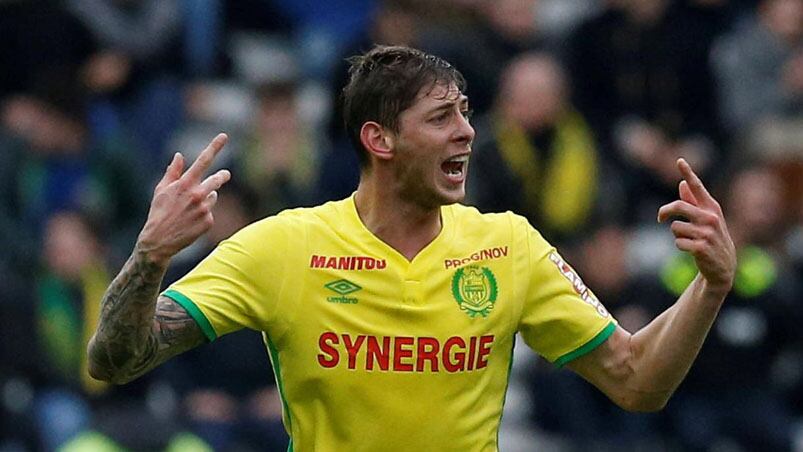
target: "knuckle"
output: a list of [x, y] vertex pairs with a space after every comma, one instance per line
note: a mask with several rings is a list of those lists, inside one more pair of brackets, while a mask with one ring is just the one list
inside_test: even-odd
[[703, 224], [711, 225], [715, 225], [717, 224], [719, 219], [718, 215], [712, 212], [708, 211], [703, 215], [702, 220]]
[[192, 190], [189, 194], [190, 198], [193, 203], [200, 203], [204, 200], [206, 196], [203, 190], [199, 189], [194, 189], [196, 190]]
[[181, 177], [174, 181], [171, 185], [174, 185], [182, 190], [189, 188], [190, 181], [186, 175]]

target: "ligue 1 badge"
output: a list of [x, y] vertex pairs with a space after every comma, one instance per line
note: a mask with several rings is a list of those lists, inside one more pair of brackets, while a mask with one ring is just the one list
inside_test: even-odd
[[498, 292], [496, 278], [488, 267], [481, 267], [474, 265], [470, 265], [458, 269], [455, 273], [452, 279], [452, 293], [460, 308], [463, 311], [472, 318], [478, 316], [487, 317], [494, 306]]

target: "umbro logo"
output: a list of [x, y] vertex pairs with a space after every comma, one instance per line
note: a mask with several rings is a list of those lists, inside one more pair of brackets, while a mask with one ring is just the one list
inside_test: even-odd
[[351, 304], [357, 304], [359, 299], [352, 297], [348, 297], [346, 296], [362, 289], [362, 287], [352, 282], [345, 279], [342, 279], [334, 281], [328, 283], [322, 286], [340, 295], [327, 297], [327, 301], [332, 303]]

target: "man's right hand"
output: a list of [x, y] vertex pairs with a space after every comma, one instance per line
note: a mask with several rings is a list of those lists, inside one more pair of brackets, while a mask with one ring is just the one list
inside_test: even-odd
[[217, 200], [217, 190], [231, 178], [229, 170], [223, 169], [203, 179], [202, 178], [228, 140], [227, 134], [221, 133], [214, 138], [198, 157], [191, 167], [184, 173], [184, 158], [179, 152], [175, 154], [164, 175], [155, 188], [147, 219], [134, 250], [145, 254], [146, 260], [166, 267], [172, 257], [204, 234], [213, 224], [212, 208]]

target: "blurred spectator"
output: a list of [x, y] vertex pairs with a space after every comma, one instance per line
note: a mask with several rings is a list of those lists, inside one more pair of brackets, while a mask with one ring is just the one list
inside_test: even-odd
[[99, 50], [91, 56], [83, 68], [83, 81], [96, 98], [92, 104], [92, 131], [102, 137], [122, 133], [130, 134], [139, 150], [139, 158], [148, 163], [147, 170], [161, 166], [160, 157], [166, 141], [181, 120], [181, 92], [178, 77], [182, 69], [181, 51], [183, 16], [179, 0], [68, 0], [66, 4], [71, 12], [91, 31]]
[[76, 208], [89, 212], [112, 231], [109, 241], [114, 250], [129, 249], [147, 205], [139, 164], [122, 141], [91, 142], [85, 120], [85, 103], [80, 90], [71, 85], [69, 79], [47, 79], [42, 82], [34, 95], [17, 96], [7, 102], [1, 114], [0, 143], [0, 182], [2, 189], [0, 196], [0, 242], [15, 266], [22, 269], [34, 267], [39, 239], [46, 218], [51, 214], [62, 209]]
[[538, 27], [537, 18], [541, 0], [501, 0], [493, 2], [481, 1], [469, 3], [473, 16], [470, 22], [449, 22], [445, 20], [434, 24], [425, 31], [421, 39], [421, 46], [426, 50], [447, 60], [461, 71], [467, 82], [466, 93], [470, 99], [474, 110], [479, 114], [484, 114], [492, 107], [502, 71], [513, 58], [526, 51], [545, 50], [555, 50], [555, 46], [546, 42], [544, 34]]
[[[799, 324], [803, 315], [803, 308], [799, 303], [801, 295], [800, 284], [776, 252], [782, 201], [782, 185], [776, 174], [760, 165], [742, 169], [733, 176], [723, 203], [732, 237], [737, 248], [738, 266], [733, 289], [726, 299], [698, 358], [680, 389], [668, 406], [667, 411], [684, 451], [706, 450], [734, 443], [745, 450], [791, 450], [792, 421], [791, 408], [783, 391], [790, 383], [781, 384], [779, 376], [779, 358], [800, 344]], [[641, 290], [653, 313], [659, 312], [675, 299], [695, 276], [696, 270], [690, 255], [678, 254], [666, 263], [656, 284], [646, 284]]]
[[96, 326], [101, 298], [111, 280], [104, 261], [102, 246], [86, 218], [75, 212], [54, 213], [48, 220], [44, 232], [43, 269], [36, 278], [36, 335], [40, 348], [40, 362], [43, 380], [38, 383], [35, 404], [36, 421], [44, 450], [53, 450], [89, 426], [91, 416], [90, 407], [85, 395], [97, 395], [105, 389], [105, 384], [92, 379], [87, 372], [86, 346]]
[[718, 78], [721, 95], [720, 109], [724, 120], [730, 132], [739, 136], [761, 126], [764, 120], [803, 117], [803, 0], [762, 0], [754, 13], [747, 16], [736, 26], [734, 31], [720, 40], [712, 52], [712, 62]]
[[568, 81], [562, 67], [550, 55], [529, 53], [516, 58], [503, 73], [495, 111], [479, 129], [471, 168], [469, 188], [472, 202], [485, 211], [500, 211], [511, 210], [523, 215], [553, 243], [563, 244], [577, 237], [589, 220], [597, 197], [599, 171], [596, 145], [591, 131], [582, 116], [574, 109], [569, 100]]
[[588, 118], [605, 150], [606, 159], [621, 169], [619, 180], [628, 196], [626, 220], [651, 220], [660, 205], [673, 199], [677, 177], [676, 158], [683, 155], [698, 172], [705, 173], [716, 157], [714, 142], [718, 135], [716, 109], [712, 79], [708, 63], [709, 47], [717, 27], [710, 16], [697, 13], [669, 0], [622, 0], [610, 3], [606, 12], [580, 26], [571, 40], [567, 57], [574, 84], [574, 93], [580, 109]]
[[318, 161], [318, 153], [315, 136], [302, 121], [299, 112], [297, 85], [294, 81], [266, 83], [259, 87], [256, 92], [257, 102], [253, 123], [240, 152], [235, 156], [234, 171], [258, 198], [258, 213], [260, 217], [274, 214], [286, 208], [307, 205], [313, 201], [314, 185], [317, 177]]
[[774, 254], [781, 254], [782, 240], [786, 225], [785, 187], [783, 182], [771, 167], [755, 164], [736, 173], [730, 181], [728, 195], [725, 200], [727, 211], [729, 228], [731, 236], [738, 248], [749, 246], [757, 246]]
[[95, 329], [99, 315], [100, 301], [111, 279], [104, 254], [103, 234], [86, 215], [75, 211], [60, 211], [49, 217], [45, 227], [41, 270], [37, 272], [35, 288], [35, 323], [34, 336], [38, 345], [37, 361], [38, 367], [34, 380], [33, 413], [41, 450], [97, 450], [102, 446], [104, 450], [163, 450], [168, 443], [177, 439], [178, 426], [168, 419], [159, 419], [154, 411], [158, 403], [149, 406], [148, 399], [154, 397], [152, 383], [159, 377], [155, 374], [122, 387], [113, 387], [91, 378], [87, 371], [86, 345]]
[[[212, 343], [185, 353], [165, 364], [165, 372], [180, 398], [181, 413], [189, 428], [217, 451], [238, 451], [283, 450], [287, 449], [288, 437], [282, 424], [282, 406], [272, 375], [263, 341], [257, 332], [244, 330], [223, 337]], [[215, 224], [203, 238], [174, 258], [163, 283], [165, 287], [191, 269], [219, 243], [255, 219], [258, 198], [235, 180], [220, 189], [218, 200], [214, 208]]]

